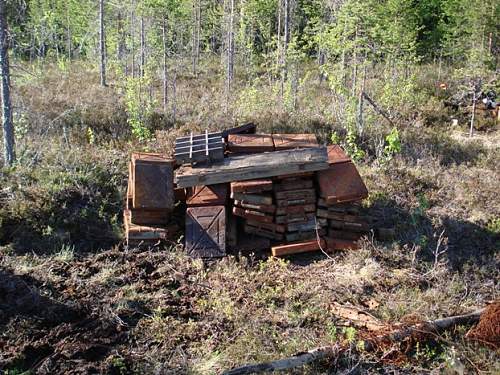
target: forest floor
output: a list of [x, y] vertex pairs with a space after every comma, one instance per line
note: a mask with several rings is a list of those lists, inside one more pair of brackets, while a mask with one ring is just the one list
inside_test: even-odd
[[[124, 246], [121, 217], [125, 188], [128, 153], [139, 146], [126, 136], [123, 107], [115, 94], [84, 82], [81, 76], [63, 79], [47, 76], [32, 82], [17, 81], [16, 105], [25, 109], [27, 129], [18, 142], [19, 163], [14, 169], [2, 169], [0, 180], [0, 369], [9, 374], [32, 373], [147, 373], [214, 374], [239, 365], [277, 359], [320, 346], [341, 343], [349, 348], [341, 356], [292, 371], [297, 374], [358, 373], [499, 373], [498, 350], [464, 337], [470, 327], [459, 326], [429, 340], [369, 353], [359, 348], [365, 329], [347, 323], [335, 313], [337, 304], [359, 308], [386, 324], [431, 319], [471, 312], [499, 298], [500, 255], [500, 133], [497, 127], [468, 139], [466, 125], [453, 128], [445, 122], [401, 127], [402, 151], [392, 159], [383, 163], [370, 156], [370, 139], [377, 134], [369, 131], [364, 138], [369, 157], [357, 164], [371, 194], [364, 204], [397, 231], [394, 241], [384, 242], [365, 237], [360, 251], [340, 252], [329, 257], [319, 254], [279, 259], [236, 254], [210, 264], [189, 258], [182, 251], [182, 236], [168, 245], [144, 250]], [[225, 116], [212, 113], [201, 90], [184, 97], [180, 80], [179, 115], [190, 119], [174, 126], [160, 117], [156, 142], [148, 144], [148, 150], [168, 150], [171, 139], [211, 117], [213, 123]], [[323, 142], [333, 127], [317, 118], [304, 123], [293, 117], [268, 118], [260, 112], [255, 118], [261, 132], [277, 129], [314, 131]], [[201, 112], [194, 118], [182, 104], [195, 98]], [[92, 134], [80, 125], [92, 124]]]

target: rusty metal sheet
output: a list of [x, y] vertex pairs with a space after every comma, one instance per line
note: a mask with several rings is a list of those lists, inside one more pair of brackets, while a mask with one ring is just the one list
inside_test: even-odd
[[168, 159], [159, 154], [143, 153], [134, 153], [132, 156], [132, 175], [133, 187], [132, 191], [133, 199], [133, 208], [138, 209], [164, 209], [169, 210], [173, 209], [174, 203], [173, 170], [173, 160]]
[[187, 205], [191, 207], [202, 206], [225, 205], [227, 201], [228, 197], [228, 184], [217, 184], [215, 185], [201, 186], [197, 186], [187, 189]]
[[351, 160], [344, 151], [339, 145], [331, 145], [327, 147], [328, 158], [328, 162], [331, 164], [335, 164], [347, 162], [351, 161]]
[[210, 207], [188, 207], [186, 213], [186, 250], [189, 255], [196, 258], [205, 258], [222, 257], [226, 255], [226, 214], [224, 206], [212, 206]]
[[320, 195], [324, 200], [327, 205], [330, 205], [338, 203], [362, 200], [368, 196], [368, 191], [356, 168], [352, 162], [345, 163], [342, 163], [330, 165], [329, 169], [317, 173], [318, 182]]
[[227, 149], [231, 152], [236, 153], [251, 153], [270, 152], [274, 151], [274, 146], [273, 139], [271, 135], [263, 134], [230, 134], [228, 137]]
[[275, 151], [282, 150], [300, 148], [306, 148], [317, 147], [319, 146], [315, 135], [313, 134], [273, 134], [272, 138], [274, 142]]

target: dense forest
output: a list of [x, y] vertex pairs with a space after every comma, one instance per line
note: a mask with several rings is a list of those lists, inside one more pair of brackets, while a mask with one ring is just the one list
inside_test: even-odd
[[[289, 374], [436, 374], [499, 373], [500, 251], [500, 120], [499, 113], [500, 1], [487, 0], [0, 0], [0, 55], [2, 106], [2, 154], [0, 158], [0, 372], [7, 374], [101, 373], [106, 374], [218, 374], [245, 364], [261, 363], [260, 369], [294, 364]], [[356, 209], [377, 220], [390, 234], [384, 239], [367, 230], [354, 249], [277, 258], [251, 248], [231, 252], [221, 260], [206, 262], [189, 257], [184, 249], [186, 205], [178, 200], [171, 216], [179, 228], [175, 237], [146, 248], [128, 245], [124, 231], [124, 208], [127, 204], [128, 163], [134, 150], [171, 156], [176, 137], [223, 130], [253, 123], [261, 134], [313, 133], [320, 145], [340, 144], [369, 190]]]

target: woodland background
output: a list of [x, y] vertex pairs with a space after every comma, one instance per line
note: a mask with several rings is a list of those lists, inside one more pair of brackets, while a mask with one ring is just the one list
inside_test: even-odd
[[[465, 338], [468, 327], [459, 327], [429, 341], [373, 353], [361, 351], [362, 329], [348, 325], [335, 314], [332, 303], [359, 306], [384, 323], [409, 322], [469, 312], [499, 297], [500, 202], [497, 195], [500, 178], [500, 137], [496, 121], [478, 114], [469, 137], [473, 100], [492, 90], [500, 93], [498, 78], [500, 2], [492, 0], [223, 0], [145, 0], [141, 1], [69, 0], [6, 0], [16, 162], [0, 169], [0, 368], [10, 374], [79, 372], [212, 374], [241, 364], [275, 359], [322, 345], [339, 342], [351, 349], [340, 358], [301, 369], [298, 373], [432, 373], [493, 373], [499, 370], [497, 351]], [[381, 242], [366, 237], [360, 251], [282, 260], [236, 255], [210, 266], [189, 258], [182, 251], [183, 238], [149, 252], [124, 246], [122, 217], [129, 153], [138, 150], [170, 153], [173, 140], [182, 134], [227, 128], [248, 121], [256, 122], [259, 132], [314, 132], [322, 143], [340, 143], [354, 159], [371, 193], [364, 206], [397, 232], [393, 241]]]

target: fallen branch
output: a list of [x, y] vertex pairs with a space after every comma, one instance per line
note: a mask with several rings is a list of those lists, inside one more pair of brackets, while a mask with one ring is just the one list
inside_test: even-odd
[[[418, 323], [414, 325], [395, 330], [385, 334], [377, 336], [365, 341], [364, 349], [367, 351], [372, 351], [377, 349], [378, 345], [389, 342], [394, 343], [401, 342], [410, 337], [425, 334], [437, 334], [454, 326], [459, 325], [469, 325], [477, 323], [481, 315], [485, 309], [483, 308], [468, 314], [448, 317], [426, 322]], [[288, 370], [293, 368], [300, 367], [313, 362], [338, 355], [343, 350], [338, 345], [315, 348], [306, 352], [300, 353], [288, 358], [251, 365], [246, 365], [229, 370], [224, 372], [223, 375], [237, 375], [252, 374], [275, 371]]]
[[374, 102], [363, 90], [362, 94], [362, 98], [363, 97], [371, 104], [375, 111], [383, 117], [393, 126], [395, 126], [394, 122], [390, 119], [389, 115]]
[[291, 357], [283, 359], [251, 365], [246, 365], [229, 370], [224, 372], [223, 375], [238, 375], [251, 374], [276, 371], [288, 370], [293, 368], [300, 367], [313, 362], [336, 355], [338, 352], [338, 346], [327, 346], [325, 347], [320, 347], [301, 353], [299, 353]]

